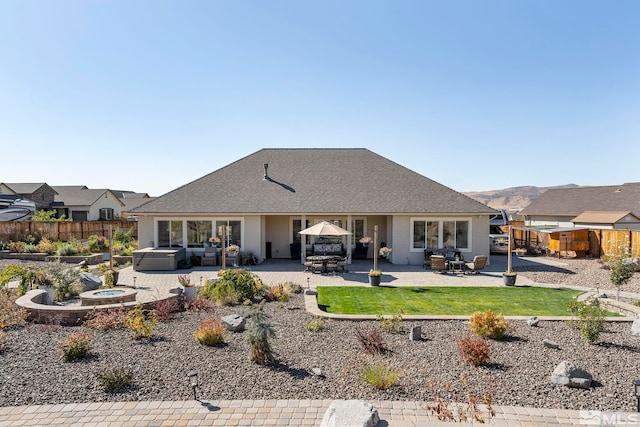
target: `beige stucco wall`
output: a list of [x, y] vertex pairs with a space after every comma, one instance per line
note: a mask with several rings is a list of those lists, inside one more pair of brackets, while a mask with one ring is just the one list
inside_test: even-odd
[[272, 258], [283, 258], [290, 259], [291, 257], [290, 250], [291, 232], [292, 234], [291, 225], [292, 217], [288, 216], [267, 216], [265, 220], [265, 242], [271, 242], [271, 254]]
[[138, 240], [140, 249], [147, 247], [155, 247], [154, 234], [154, 221], [152, 217], [144, 216], [138, 216]]
[[[395, 264], [399, 264], [422, 265], [424, 261], [424, 249], [411, 249], [411, 219], [417, 216], [395, 216], [391, 218], [392, 226], [391, 231], [392, 239], [392, 246], [391, 261]], [[427, 218], [453, 220], [470, 220], [470, 249], [462, 251], [463, 258], [471, 260], [475, 255], [484, 255], [489, 256], [489, 227], [488, 216], [475, 216], [427, 216], [419, 218]]]
[[[105, 208], [109, 208], [113, 209], [114, 219], [119, 218], [121, 215], [122, 205], [118, 198], [111, 193], [107, 192], [107, 197], [102, 196], [92, 204], [89, 208], [89, 213], [88, 220], [94, 221], [100, 219], [100, 209]], [[70, 208], [70, 211], [77, 210], [87, 210], [79, 207], [77, 208]]]

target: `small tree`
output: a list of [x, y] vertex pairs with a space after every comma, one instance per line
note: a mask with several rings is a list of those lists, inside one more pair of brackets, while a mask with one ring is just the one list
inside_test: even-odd
[[636, 264], [633, 259], [630, 258], [625, 254], [614, 259], [610, 264], [610, 280], [617, 290], [616, 295], [616, 299], [619, 300], [620, 292], [621, 288], [631, 280], [635, 271]]
[[30, 220], [36, 222], [43, 221], [41, 222], [62, 221], [71, 221], [64, 215], [59, 216], [61, 217], [56, 217], [57, 211], [55, 210], [46, 210], [42, 209], [40, 210], [36, 210], [35, 214], [31, 218]]
[[264, 365], [270, 363], [275, 359], [274, 352], [269, 342], [269, 338], [275, 338], [275, 331], [272, 323], [268, 322], [268, 317], [263, 311], [265, 299], [250, 312], [249, 319], [253, 322], [247, 337], [247, 341], [250, 347], [250, 351], [249, 360], [255, 363]]

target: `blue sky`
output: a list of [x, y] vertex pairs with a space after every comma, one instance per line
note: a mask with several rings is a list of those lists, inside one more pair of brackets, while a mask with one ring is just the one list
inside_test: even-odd
[[0, 0], [0, 182], [46, 182], [52, 185], [84, 184], [92, 188], [126, 189], [160, 195], [265, 147], [364, 147], [458, 191], [482, 191], [521, 185], [611, 185], [639, 180], [640, 127], [640, 2], [633, 0], [390, 1], [92, 1]]

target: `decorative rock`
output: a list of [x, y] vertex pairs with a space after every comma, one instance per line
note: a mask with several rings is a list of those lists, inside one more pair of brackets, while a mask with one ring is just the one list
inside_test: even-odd
[[84, 272], [80, 272], [80, 282], [82, 286], [82, 292], [91, 290], [95, 290], [99, 288], [102, 284], [101, 279], [96, 276], [90, 273]]
[[634, 336], [640, 336], [640, 314], [638, 314], [634, 320], [631, 327], [631, 334]]
[[527, 320], [527, 324], [532, 327], [537, 326], [539, 322], [539, 319], [535, 316], [533, 317], [532, 317]]
[[320, 368], [312, 368], [312, 373], [317, 376], [320, 377], [324, 378], [325, 377]]
[[559, 345], [555, 342], [551, 340], [547, 339], [544, 339], [543, 341], [543, 345], [548, 348], [555, 349], [559, 349]]
[[409, 339], [412, 341], [417, 341], [421, 340], [421, 327], [419, 326], [414, 326], [410, 328]]
[[588, 389], [591, 387], [592, 375], [585, 370], [567, 361], [563, 361], [556, 366], [551, 376], [551, 383], [559, 385], [564, 385], [568, 387], [577, 388]]
[[236, 314], [225, 316], [221, 318], [222, 323], [226, 326], [227, 330], [234, 332], [237, 332], [245, 330], [246, 320], [245, 318]]
[[334, 400], [325, 413], [322, 420], [320, 427], [375, 427], [380, 420], [377, 409], [372, 404], [356, 400]]

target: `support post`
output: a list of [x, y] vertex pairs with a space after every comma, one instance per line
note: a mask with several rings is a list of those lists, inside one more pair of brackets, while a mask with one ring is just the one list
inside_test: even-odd
[[374, 240], [373, 238], [374, 244], [374, 266], [372, 270], [377, 271], [378, 251], [377, 246], [378, 248], [378, 227], [376, 224], [374, 227]]
[[508, 229], [508, 233], [509, 237], [508, 242], [508, 260], [507, 271], [510, 272], [512, 271], [512, 238], [513, 238], [511, 225], [507, 225]]

